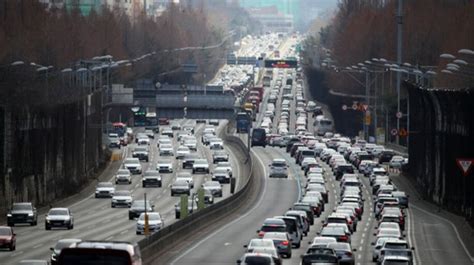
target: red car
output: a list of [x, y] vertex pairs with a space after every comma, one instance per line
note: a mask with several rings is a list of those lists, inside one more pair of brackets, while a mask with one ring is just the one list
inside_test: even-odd
[[160, 126], [161, 125], [169, 125], [170, 123], [169, 119], [167, 118], [159, 118], [158, 122]]
[[7, 248], [11, 251], [14, 251], [16, 247], [16, 235], [11, 227], [7, 226], [0, 226], [0, 248]]

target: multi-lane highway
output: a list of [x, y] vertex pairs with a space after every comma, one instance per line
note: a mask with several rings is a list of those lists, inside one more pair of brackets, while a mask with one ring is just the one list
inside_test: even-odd
[[[17, 235], [16, 252], [0, 252], [0, 264], [17, 264], [20, 260], [29, 259], [41, 259], [48, 260], [51, 253], [49, 248], [54, 246], [59, 239], [70, 238], [75, 238], [93, 240], [115, 240], [136, 242], [145, 236], [136, 235], [136, 220], [128, 220], [128, 208], [111, 208], [111, 198], [95, 198], [93, 191], [86, 198], [65, 204], [55, 204], [54, 207], [69, 207], [74, 217], [74, 229], [70, 230], [60, 229], [54, 229], [50, 231], [46, 231], [44, 226], [45, 216], [39, 214], [37, 226], [28, 226], [18, 225], [14, 228]], [[170, 187], [178, 172], [185, 171], [181, 167], [181, 161], [167, 155], [166, 159], [172, 159], [174, 172], [169, 174], [162, 174], [162, 188], [142, 188], [140, 175], [132, 175], [132, 184], [116, 184], [116, 190], [130, 190], [134, 200], [144, 199], [145, 192], [148, 198], [154, 205], [154, 211], [159, 212], [164, 220], [165, 226], [175, 222], [175, 205], [179, 200], [178, 196], [170, 197]], [[205, 124], [200, 123], [195, 125], [195, 135], [198, 140], [197, 153], [199, 157], [208, 159], [211, 173], [214, 168], [212, 161], [212, 153], [209, 147], [203, 145], [200, 141]], [[141, 162], [143, 172], [149, 169], [155, 169], [157, 162], [160, 157], [157, 145], [158, 133], [150, 143], [149, 162]], [[239, 177], [239, 166], [232, 149], [225, 147], [230, 156], [229, 160], [233, 169], [233, 176]], [[194, 174], [194, 191], [201, 187], [201, 184], [210, 179], [210, 174]], [[134, 142], [121, 149], [123, 158], [129, 157], [136, 146]], [[109, 175], [103, 176], [103, 180], [114, 182], [116, 168], [105, 171]], [[224, 197], [216, 197], [215, 201], [217, 202], [230, 195], [230, 185], [223, 185]], [[182, 126], [195, 124], [194, 120], [177, 120]], [[227, 122], [222, 122], [216, 127], [217, 135], [225, 128]], [[175, 151], [179, 144], [174, 136], [173, 143]]]

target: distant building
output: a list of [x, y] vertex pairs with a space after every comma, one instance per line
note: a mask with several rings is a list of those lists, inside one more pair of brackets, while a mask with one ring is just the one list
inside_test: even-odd
[[262, 24], [264, 32], [290, 32], [294, 30], [293, 21], [293, 16], [285, 14], [280, 12], [276, 6], [267, 6], [269, 7], [251, 8], [247, 9], [251, 17], [257, 20]]

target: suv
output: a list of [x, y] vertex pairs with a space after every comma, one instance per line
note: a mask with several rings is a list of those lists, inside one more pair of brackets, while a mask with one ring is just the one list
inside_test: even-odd
[[100, 256], [100, 261], [104, 264], [124, 264], [141, 265], [142, 263], [141, 255], [139, 247], [137, 243], [133, 243], [121, 241], [82, 241], [71, 247], [62, 249], [58, 257], [57, 262], [59, 264], [76, 264], [86, 260], [96, 260]]
[[226, 168], [222, 168], [216, 167], [218, 168], [215, 168], [213, 173], [212, 175], [212, 179], [213, 181], [217, 181], [220, 183], [230, 183], [230, 177], [229, 173]]
[[131, 194], [130, 191], [126, 190], [117, 190], [111, 200], [111, 207], [114, 208], [118, 206], [125, 206], [129, 208], [131, 207], [133, 199]]
[[189, 196], [191, 193], [191, 189], [189, 184], [186, 180], [182, 179], [177, 179], [171, 186], [171, 196], [173, 196], [176, 194], [186, 194]]
[[123, 163], [125, 168], [126, 168], [133, 174], [141, 174], [142, 172], [142, 168], [140, 162], [138, 158], [126, 158]]
[[124, 183], [131, 184], [132, 182], [131, 177], [131, 173], [128, 169], [124, 168], [125, 169], [119, 169], [116, 175], [115, 180], [115, 184]]
[[37, 213], [36, 209], [32, 204], [31, 202], [22, 202], [20, 203], [13, 203], [13, 205], [7, 215], [7, 222], [8, 226], [13, 226], [17, 223], [30, 223], [31, 227], [37, 225]]
[[202, 188], [206, 191], [210, 192], [213, 196], [218, 197], [222, 197], [223, 195], [222, 186], [223, 185], [216, 181], [206, 181], [206, 182], [202, 184]]
[[132, 153], [132, 157], [134, 158], [138, 158], [141, 162], [143, 160], [147, 162], [149, 161], [149, 151], [148, 146], [137, 146]]
[[273, 159], [272, 163], [270, 165], [270, 172], [269, 176], [270, 178], [275, 177], [279, 177], [288, 178], [288, 167], [286, 161], [283, 159]]
[[199, 158], [197, 154], [188, 154], [184, 156], [182, 160], [182, 168], [185, 169], [192, 169], [193, 165], [195, 160]]
[[114, 185], [110, 182], [99, 182], [96, 187], [95, 194], [95, 198], [105, 197], [108, 198], [114, 197], [113, 196], [115, 192], [115, 188]]
[[159, 172], [160, 173], [173, 173], [173, 164], [171, 160], [158, 160], [156, 168]]
[[204, 173], [209, 173], [209, 165], [207, 160], [205, 159], [195, 159], [193, 165], [192, 169], [192, 173], [195, 174], [199, 172]]

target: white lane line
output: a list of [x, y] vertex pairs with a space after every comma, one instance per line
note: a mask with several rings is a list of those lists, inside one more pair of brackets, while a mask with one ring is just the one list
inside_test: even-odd
[[450, 221], [449, 220], [439, 216], [431, 213], [423, 209], [412, 204], [411, 203], [411, 207], [424, 213], [429, 215], [433, 217], [444, 221], [450, 224], [450, 225], [454, 231], [458, 240], [462, 246], [466, 254], [471, 260], [474, 264], [474, 259], [471, 255], [469, 251], [465, 245], [461, 237], [460, 236], [458, 231], [455, 225]]
[[[361, 245], [359, 248], [359, 251], [362, 251], [363, 249], [363, 247]], [[360, 259], [361, 257], [360, 253], [358, 258]]]
[[[364, 242], [364, 238], [362, 238], [360, 242], [362, 245]], [[365, 236], [365, 234], [362, 235]]]
[[34, 246], [33, 245], [33, 249], [39, 248], [40, 247], [44, 245], [45, 244], [38, 244]]
[[24, 253], [24, 251], [18, 251], [10, 255], [10, 257], [14, 257], [20, 255]]
[[107, 238], [104, 240], [108, 241], [112, 240], [114, 237], [115, 236], [111, 236]]
[[[413, 217], [412, 214], [409, 209], [406, 209], [406, 210], [408, 217], [407, 230], [408, 237], [411, 242], [410, 243], [412, 247], [417, 246], [416, 240], [415, 237], [414, 230], [412, 226], [414, 226], [412, 222], [413, 221]], [[413, 264], [416, 265], [419, 261], [421, 264], [421, 261], [418, 250], [416, 250], [414, 254], [415, 254], [415, 256], [413, 260]]]
[[120, 235], [122, 235], [128, 232], [128, 230], [124, 230], [120, 232]]
[[258, 208], [262, 204], [264, 196], [262, 195], [266, 193], [267, 187], [267, 182], [266, 184], [267, 177], [266, 166], [258, 155], [256, 155], [254, 150], [252, 150], [252, 151], [262, 167], [264, 172], [264, 178], [263, 184], [264, 186], [262, 194], [259, 199], [259, 200], [252, 209], [243, 215], [236, 219], [226, 225], [223, 226], [203, 239], [193, 246], [189, 248], [170, 263], [170, 265], [174, 265], [176, 261], [178, 261], [205, 242], [209, 241], [209, 239], [213, 237], [217, 234], [221, 232], [231, 226], [250, 215], [250, 214]]

